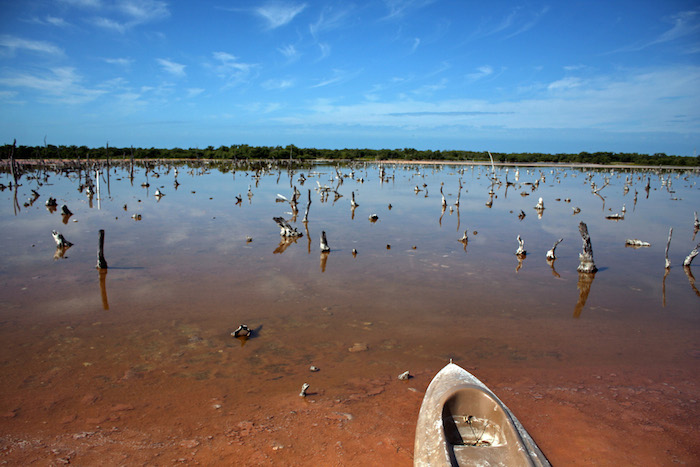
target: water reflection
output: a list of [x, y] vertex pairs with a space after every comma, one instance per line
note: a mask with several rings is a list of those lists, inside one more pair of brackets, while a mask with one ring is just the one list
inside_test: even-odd
[[579, 293], [578, 300], [575, 307], [573, 315], [574, 318], [579, 318], [583, 309], [586, 305], [592, 284], [595, 278], [596, 272], [591, 273], [583, 272], [578, 272], [578, 276], [577, 287]]
[[690, 266], [683, 266], [684, 271], [687, 277], [690, 284], [691, 288], [695, 294], [699, 297], [700, 297], [700, 289], [699, 291], [695, 284], [695, 279]]
[[103, 310], [109, 310], [109, 306], [106, 287], [106, 277], [109, 270], [105, 268], [103, 269], [98, 269], [100, 289], [101, 293], [102, 304]]

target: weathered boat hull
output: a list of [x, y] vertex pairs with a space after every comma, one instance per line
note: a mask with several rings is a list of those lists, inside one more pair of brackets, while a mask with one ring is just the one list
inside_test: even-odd
[[468, 372], [455, 364], [449, 362], [434, 378], [429, 385], [423, 400], [417, 424], [414, 451], [414, 466], [550, 466], [549, 462], [519, 421], [498, 397], [479, 380]]

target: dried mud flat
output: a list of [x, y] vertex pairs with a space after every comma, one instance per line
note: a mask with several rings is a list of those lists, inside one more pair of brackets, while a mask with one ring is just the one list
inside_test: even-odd
[[[227, 389], [227, 381], [187, 379], [174, 385], [172, 374], [128, 371], [108, 389], [98, 392], [83, 391], [58, 371], [42, 376], [46, 384], [2, 405], [15, 407], [1, 415], [0, 462], [12, 465], [170, 465], [182, 463], [208, 465], [411, 465], [416, 418], [423, 394], [434, 372], [423, 369], [407, 381], [398, 381], [395, 376], [371, 378], [356, 377], [336, 385], [313, 384], [306, 399], [299, 397], [294, 387], [286, 393], [262, 394], [256, 388], [243, 393]], [[587, 374], [544, 371], [507, 371], [507, 379], [493, 371], [476, 371], [497, 393], [525, 425], [554, 465], [698, 465], [700, 450], [697, 402], [700, 392], [695, 384], [682, 382], [690, 376], [679, 370], [652, 371], [642, 376], [609, 373], [603, 368], [589, 368]], [[679, 380], [675, 386], [658, 381]]]

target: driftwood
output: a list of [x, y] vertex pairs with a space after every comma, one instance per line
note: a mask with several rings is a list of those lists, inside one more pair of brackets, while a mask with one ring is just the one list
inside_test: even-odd
[[100, 228], [99, 232], [98, 251], [98, 259], [97, 263], [96, 268], [101, 269], [107, 269], [108, 267], [107, 263], [104, 257], [104, 230]]
[[305, 211], [304, 217], [302, 221], [302, 222], [307, 223], [308, 223], [308, 215], [311, 202], [311, 189], [308, 189], [308, 200], [307, 205]]
[[652, 245], [648, 242], [647, 242], [637, 239], [626, 239], [625, 241], [625, 245], [631, 247], [635, 248], [644, 247], [649, 247]]
[[519, 234], [517, 238], [519, 245], [519, 246], [515, 253], [517, 256], [522, 257], [526, 256], [526, 251], [524, 248], [524, 239], [523, 241]]
[[683, 267], [684, 266], [690, 267], [693, 260], [700, 252], [700, 242], [690, 253], [685, 259], [683, 263]]
[[63, 235], [59, 232], [53, 229], [52, 234], [58, 248], [64, 248], [66, 249], [73, 245], [71, 242], [67, 241]]
[[555, 251], [559, 243], [563, 242], [563, 238], [560, 238], [554, 243], [552, 248], [546, 253], [546, 257], [548, 260], [552, 260], [556, 259]]
[[669, 269], [671, 265], [670, 261], [668, 257], [668, 253], [671, 241], [673, 229], [671, 226], [670, 228], [667, 243], [665, 250], [665, 269]]
[[285, 238], [298, 238], [304, 235], [296, 229], [291, 226], [288, 221], [281, 217], [273, 217], [273, 219], [280, 227], [280, 235]]
[[580, 222], [579, 227], [579, 231], [583, 241], [582, 251], [579, 255], [580, 264], [577, 268], [577, 272], [588, 273], [595, 273], [597, 270], [594, 261], [591, 240], [588, 231], [587, 226], [584, 222]]

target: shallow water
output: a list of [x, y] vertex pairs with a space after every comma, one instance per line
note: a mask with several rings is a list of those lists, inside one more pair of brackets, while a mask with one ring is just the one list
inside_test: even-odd
[[[370, 413], [381, 444], [402, 453], [390, 463], [409, 464], [417, 406], [430, 378], [451, 358], [497, 389], [553, 462], [613, 464], [616, 460], [654, 460], [661, 464], [700, 462], [698, 443], [691, 441], [697, 425], [700, 372], [700, 293], [693, 276], [698, 264], [684, 270], [681, 263], [700, 239], [693, 230], [693, 212], [700, 209], [699, 172], [529, 167], [496, 168], [500, 184], [491, 185], [489, 166], [386, 164], [384, 181], [375, 163], [338, 168], [321, 164], [291, 172], [277, 167], [259, 173], [204, 165], [165, 165], [135, 168], [133, 182], [126, 167], [101, 170], [99, 198], [77, 190], [84, 177], [34, 173], [21, 179], [15, 204], [13, 189], [0, 192], [0, 234], [5, 246], [0, 252], [0, 334], [3, 344], [0, 419], [8, 459], [39, 459], [56, 454], [39, 447], [20, 449], [10, 441], [45, 437], [64, 450], [60, 435], [121, 422], [146, 438], [176, 440], [188, 435], [199, 443], [194, 451], [185, 445], [185, 459], [227, 460], [229, 444], [215, 445], [236, 424], [288, 413], [303, 382], [309, 381], [317, 404], [310, 418], [342, 413], [324, 406], [359, 401], [362, 413], [333, 422], [370, 433], [365, 416]], [[305, 426], [304, 443], [344, 465], [372, 462], [346, 439], [345, 457], [296, 418], [279, 424]], [[305, 464], [316, 460], [290, 441], [264, 441], [269, 453], [251, 463], [280, 461]], [[595, 430], [597, 447], [562, 447], [562, 428], [571, 423], [569, 409], [578, 411], [582, 431]], [[291, 199], [294, 185], [301, 193], [295, 225], [304, 236], [285, 245], [274, 217], [292, 218], [290, 204], [276, 201], [277, 193]], [[581, 220], [587, 224], [598, 272], [594, 276], [577, 274]], [[220, 426], [211, 421], [209, 439], [192, 428], [212, 401], [229, 411]], [[384, 420], [388, 397], [406, 398], [394, 377], [409, 368], [413, 375], [410, 399], [396, 405], [393, 420]], [[606, 440], [636, 436], [674, 441], [658, 449], [607, 445]], [[98, 230], [105, 229], [108, 271], [96, 271]], [[74, 245], [58, 260], [51, 229], [59, 230]], [[256, 331], [252, 338], [242, 342], [228, 335], [243, 322]], [[74, 459], [87, 459], [98, 444], [89, 441], [72, 448]], [[154, 463], [155, 447], [138, 459], [122, 438], [119, 450], [134, 459]], [[238, 450], [259, 446], [264, 432], [250, 440], [237, 431]], [[669, 227], [674, 229], [669, 255], [672, 268], [665, 275], [664, 254]], [[331, 253], [319, 253], [319, 234], [326, 230]], [[550, 266], [544, 255], [560, 237], [556, 260]], [[398, 417], [403, 428], [389, 442], [379, 433], [389, 433]], [[624, 246], [629, 237], [652, 244], [638, 249]], [[51, 213], [44, 204], [50, 195], [58, 200], [59, 211]], [[527, 256], [519, 262], [516, 236], [523, 238]], [[75, 214], [64, 221], [59, 209], [63, 203]], [[309, 223], [302, 223], [310, 189]], [[534, 207], [541, 196], [545, 207], [540, 217]], [[605, 219], [625, 209], [624, 220]], [[593, 195], [590, 181], [599, 186], [610, 184]], [[2, 173], [0, 183], [8, 185], [12, 177]], [[441, 185], [448, 207], [441, 210]], [[350, 209], [351, 192], [360, 206]], [[468, 230], [468, 245], [457, 241]], [[41, 195], [31, 205], [32, 188]], [[622, 390], [630, 406], [620, 405]], [[332, 188], [326, 197], [317, 186]], [[310, 374], [309, 364], [322, 369]]]

